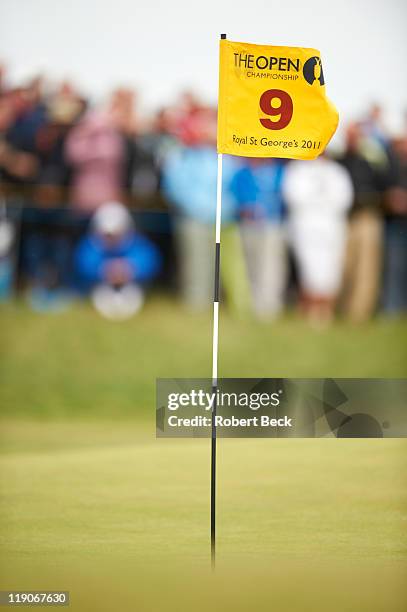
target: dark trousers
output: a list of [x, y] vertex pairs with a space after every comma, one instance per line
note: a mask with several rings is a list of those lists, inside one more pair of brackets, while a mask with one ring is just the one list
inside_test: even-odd
[[387, 220], [385, 230], [384, 259], [383, 302], [384, 310], [389, 313], [399, 313], [407, 311], [407, 217], [394, 217]]

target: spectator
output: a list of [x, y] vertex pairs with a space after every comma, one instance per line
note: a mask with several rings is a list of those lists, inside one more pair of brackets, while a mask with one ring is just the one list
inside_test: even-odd
[[21, 88], [5, 93], [0, 100], [0, 167], [3, 186], [7, 186], [7, 191], [12, 193], [15, 188], [33, 184], [38, 177], [39, 161], [36, 152], [36, 138], [38, 131], [44, 122], [45, 112], [38, 98], [37, 88], [32, 92], [27, 89]]
[[349, 126], [346, 135], [346, 150], [340, 161], [350, 174], [354, 189], [354, 198], [350, 214], [342, 300], [345, 315], [354, 321], [365, 321], [374, 313], [378, 300], [381, 271], [383, 240], [382, 236], [383, 228], [382, 193], [384, 186], [384, 167], [382, 171], [362, 154], [363, 145], [363, 133], [359, 124], [355, 123]]
[[162, 164], [169, 153], [177, 144], [177, 140], [175, 135], [177, 128], [178, 113], [176, 109], [169, 107], [164, 107], [158, 111], [152, 124], [151, 129], [148, 133], [143, 135], [143, 140], [148, 149], [153, 155], [158, 165]]
[[0, 178], [2, 189], [6, 175], [10, 172], [12, 163], [10, 147], [7, 142], [7, 133], [13, 123], [15, 116], [14, 110], [11, 101], [10, 97], [6, 95], [2, 95], [0, 98]]
[[384, 260], [384, 273], [383, 304], [385, 311], [392, 314], [405, 312], [407, 308], [407, 135], [395, 142], [395, 156], [393, 162], [389, 189], [386, 194], [386, 214]]
[[280, 312], [283, 306], [284, 294], [287, 278], [287, 259], [285, 230], [283, 224], [283, 203], [281, 193], [281, 186], [283, 174], [283, 164], [278, 160], [246, 159], [237, 171], [232, 181], [231, 189], [238, 203], [243, 241], [247, 261], [253, 299], [254, 309], [258, 317], [263, 318], [273, 317]]
[[[103, 204], [92, 218], [90, 233], [82, 239], [76, 250], [75, 266], [78, 285], [84, 293], [92, 291], [95, 304], [105, 315], [114, 317], [133, 313], [141, 305], [143, 292], [142, 288], [157, 275], [161, 267], [161, 257], [157, 249], [150, 240], [136, 232], [130, 214], [122, 204], [115, 202]], [[135, 310], [131, 308], [132, 303]]]
[[318, 324], [329, 323], [332, 319], [342, 277], [346, 235], [346, 212], [351, 206], [353, 193], [352, 184], [347, 172], [337, 163], [324, 156], [312, 161], [290, 162], [287, 167], [283, 187], [283, 192], [289, 211], [289, 233], [298, 270], [301, 296], [301, 307], [309, 320]]
[[27, 299], [30, 305], [34, 310], [42, 312], [60, 310], [66, 307], [71, 301], [69, 293], [71, 282], [71, 245], [64, 231], [59, 227], [48, 225], [48, 215], [37, 215], [34, 209], [35, 227], [33, 231], [24, 231], [22, 254], [22, 263], [25, 279], [28, 283]]
[[389, 138], [383, 122], [383, 112], [381, 106], [375, 103], [371, 107], [367, 115], [366, 119], [361, 122], [361, 126], [363, 134], [368, 141], [376, 143], [382, 150], [386, 151], [389, 146]]
[[135, 92], [128, 88], [118, 88], [113, 93], [110, 100], [109, 110], [113, 123], [120, 133], [127, 136], [132, 137], [138, 132], [140, 127], [135, 111]]
[[13, 90], [10, 94], [15, 113], [14, 122], [8, 132], [7, 137], [9, 144], [15, 149], [29, 153], [36, 154], [36, 138], [39, 130], [46, 122], [46, 109], [42, 94], [42, 79], [38, 77], [34, 79], [25, 87]]
[[[176, 210], [175, 231], [178, 250], [182, 296], [187, 305], [195, 309], [204, 309], [212, 303], [214, 282], [214, 230], [216, 203], [217, 157], [215, 146], [216, 140], [216, 114], [210, 109], [194, 111], [194, 120], [190, 119], [183, 124], [185, 129], [182, 138], [184, 144], [169, 154], [164, 165], [163, 189], [168, 199]], [[231, 157], [225, 157], [223, 166], [222, 231], [222, 249], [221, 266], [222, 282], [230, 307], [236, 314], [243, 315], [250, 309], [250, 296], [240, 239], [236, 227], [236, 203], [228, 188], [234, 172], [236, 162]]]
[[[114, 90], [105, 109], [93, 108], [85, 114], [86, 102], [67, 81], [44, 95], [42, 79], [37, 77], [27, 84], [11, 89], [5, 79], [5, 69], [0, 63], [0, 195], [9, 203], [15, 193], [22, 204], [19, 229], [16, 235], [19, 287], [28, 279], [30, 301], [35, 308], [50, 309], [67, 302], [64, 287], [72, 287], [73, 245], [87, 229], [89, 218], [105, 201], [120, 200], [147, 211], [142, 221], [153, 230], [159, 217], [160, 228], [157, 234], [171, 285], [175, 261], [178, 265], [182, 295], [187, 305], [201, 309], [212, 304], [214, 273], [214, 230], [217, 170], [216, 141], [216, 112], [187, 90], [176, 103], [162, 108], [148, 123], [135, 112], [136, 94], [128, 87]], [[354, 321], [364, 321], [375, 311], [383, 278], [383, 307], [388, 313], [406, 310], [405, 249], [406, 150], [405, 137], [392, 143], [385, 127], [380, 106], [375, 103], [361, 121], [348, 126], [345, 151], [340, 161], [350, 173], [355, 193], [350, 213], [342, 296], [344, 313]], [[223, 157], [223, 187], [221, 281], [228, 305], [236, 314], [245, 314], [252, 308], [259, 318], [270, 318], [280, 311], [284, 301], [287, 261], [285, 238], [287, 227], [280, 190], [286, 167], [279, 161]], [[333, 163], [325, 159], [323, 164], [309, 164], [302, 208], [291, 201], [289, 226], [301, 283], [301, 304], [311, 318], [331, 318], [335, 304], [344, 233], [343, 212], [346, 206], [340, 191], [334, 197], [327, 181], [339, 182]], [[321, 239], [312, 245], [306, 229], [332, 237], [330, 246]], [[304, 163], [290, 163], [290, 177], [306, 176]], [[332, 278], [328, 287], [325, 261], [331, 262]], [[166, 216], [168, 203], [175, 213], [170, 219]], [[8, 236], [7, 224], [2, 224], [4, 236]], [[172, 256], [175, 243], [179, 259]], [[95, 286], [82, 278], [82, 285]], [[317, 252], [325, 255], [318, 262]], [[60, 206], [67, 201], [72, 207]]]
[[85, 108], [85, 102], [75, 91], [70, 83], [64, 82], [46, 102], [46, 122], [38, 131], [36, 139], [36, 147], [39, 157], [40, 166], [37, 180], [38, 184], [35, 193], [35, 201], [42, 206], [50, 206], [59, 205], [64, 198], [64, 188], [68, 185], [69, 175], [69, 169], [65, 157], [65, 141], [71, 127], [75, 124]]
[[112, 115], [106, 112], [91, 111], [72, 130], [68, 136], [66, 144], [66, 157], [72, 168], [71, 201], [76, 210], [86, 213], [92, 213], [105, 202], [111, 200], [122, 200], [124, 193], [125, 175], [125, 157], [126, 149], [124, 139], [116, 127]]

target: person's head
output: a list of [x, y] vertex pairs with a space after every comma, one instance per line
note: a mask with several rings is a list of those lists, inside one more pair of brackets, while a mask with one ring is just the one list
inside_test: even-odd
[[202, 108], [186, 119], [181, 126], [180, 134], [180, 138], [183, 143], [188, 146], [201, 146], [203, 145], [216, 146], [217, 131], [217, 115], [215, 109], [208, 107], [206, 108]]
[[371, 106], [368, 113], [368, 117], [372, 122], [376, 123], [380, 123], [383, 114], [381, 105], [375, 102]]
[[407, 163], [407, 136], [403, 136], [399, 138], [398, 138], [393, 141], [393, 148], [396, 154], [403, 163], [403, 164]]
[[17, 116], [23, 115], [27, 112], [29, 112], [34, 109], [41, 102], [42, 96], [42, 89], [43, 81], [41, 76], [37, 76], [30, 81], [25, 86], [12, 89], [9, 93], [11, 97], [14, 109]]
[[12, 102], [10, 96], [4, 95], [0, 97], [0, 133], [6, 131], [12, 124], [15, 118], [15, 114]]
[[13, 114], [17, 117], [24, 114], [28, 108], [28, 105], [24, 90], [22, 87], [17, 87], [9, 91], [8, 96], [13, 109]]
[[118, 244], [130, 234], [134, 231], [134, 223], [130, 214], [126, 207], [122, 204], [118, 202], [108, 202], [99, 207], [93, 216], [92, 221], [92, 231], [105, 242], [107, 247], [113, 247]]
[[186, 90], [180, 95], [178, 103], [179, 108], [181, 112], [188, 115], [197, 111], [201, 109], [202, 105], [197, 96], [194, 92], [190, 90]]
[[358, 150], [361, 142], [362, 136], [362, 130], [360, 124], [357, 122], [351, 122], [347, 127], [345, 135], [346, 147], [348, 151], [354, 152]]
[[163, 134], [175, 134], [177, 130], [177, 125], [179, 121], [179, 115], [176, 109], [173, 107], [167, 106], [169, 107], [163, 107], [157, 112], [153, 122], [154, 130], [156, 133]]
[[46, 102], [48, 118], [51, 123], [63, 126], [69, 126], [74, 124], [84, 110], [84, 101], [76, 91], [74, 85], [68, 81], [63, 81], [57, 88], [54, 94], [48, 98]]
[[44, 80], [42, 75], [38, 75], [32, 78], [24, 89], [27, 100], [30, 107], [34, 107], [41, 102], [42, 97], [43, 93], [43, 86]]

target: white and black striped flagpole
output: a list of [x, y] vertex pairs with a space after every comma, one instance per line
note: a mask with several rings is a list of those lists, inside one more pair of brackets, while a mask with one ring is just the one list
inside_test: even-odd
[[[215, 236], [215, 269], [214, 292], [213, 317], [213, 339], [212, 362], [212, 391], [214, 394], [214, 401], [212, 413], [211, 442], [211, 509], [210, 514], [211, 536], [211, 558], [212, 568], [215, 568], [216, 552], [216, 448], [217, 444], [215, 419], [217, 411], [217, 394], [218, 372], [218, 335], [219, 313], [220, 270], [220, 249], [221, 227], [222, 184], [222, 167], [223, 157], [222, 153], [218, 153], [217, 180], [216, 211]], [[226, 34], [221, 34], [221, 39], [226, 39]]]

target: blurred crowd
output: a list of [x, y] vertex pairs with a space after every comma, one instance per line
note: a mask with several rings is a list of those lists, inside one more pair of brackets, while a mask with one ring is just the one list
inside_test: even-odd
[[[188, 92], [147, 120], [139, 116], [136, 93], [127, 88], [116, 89], [106, 101], [93, 106], [70, 82], [51, 87], [40, 77], [14, 88], [7, 85], [7, 74], [0, 66], [0, 299], [8, 299], [16, 290], [22, 292], [35, 310], [50, 310], [66, 307], [75, 299], [88, 295], [104, 317], [125, 318], [137, 313], [150, 289], [159, 286], [178, 291], [184, 303], [194, 309], [207, 309], [213, 301], [214, 270], [214, 232], [217, 166], [216, 139], [216, 111]], [[402, 313], [407, 310], [407, 131], [391, 138], [383, 124], [381, 108], [375, 104], [363, 117], [346, 126], [343, 149], [312, 161], [224, 157], [223, 178], [221, 273], [223, 301], [237, 317], [254, 316], [264, 320], [272, 319], [288, 307], [298, 307], [311, 322], [327, 323], [338, 315], [357, 322], [367, 320], [377, 312]]]

